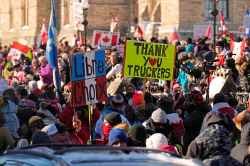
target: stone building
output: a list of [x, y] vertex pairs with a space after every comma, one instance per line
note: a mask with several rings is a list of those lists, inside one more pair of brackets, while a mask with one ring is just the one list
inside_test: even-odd
[[[162, 36], [172, 31], [173, 28], [175, 28], [179, 31], [182, 36], [192, 35], [194, 28], [206, 28], [212, 20], [210, 12], [213, 6], [213, 0], [138, 0], [139, 10], [138, 15], [140, 23], [146, 25], [146, 33], [152, 33], [152, 30], [155, 30], [154, 25], [158, 26], [157, 27], [156, 33]], [[239, 27], [243, 24], [243, 17], [246, 9], [250, 8], [250, 0], [218, 0], [217, 5], [218, 10], [223, 12], [225, 18], [226, 24], [230, 31], [237, 32]]]
[[[39, 40], [39, 36], [41, 29], [42, 23], [45, 22], [47, 26], [49, 21], [50, 13], [50, 0], [0, 0], [0, 38], [3, 43], [9, 43], [14, 40], [24, 39], [30, 44], [34, 44], [34, 41]], [[93, 30], [109, 30], [111, 20], [112, 16], [118, 16], [120, 24], [119, 26], [122, 32], [128, 32], [131, 23], [132, 23], [134, 16], [137, 11], [136, 2], [138, 0], [89, 0], [88, 19], [89, 24], [88, 27], [88, 35], [90, 40]], [[76, 32], [76, 23], [74, 15], [75, 10], [74, 7], [74, 1], [82, 1], [80, 0], [56, 0], [58, 32], [59, 38], [64, 36], [70, 39]]]
[[[123, 33], [129, 33], [134, 22], [134, 18], [138, 18], [139, 23], [144, 26], [145, 33], [147, 36], [158, 35], [162, 37], [169, 33], [174, 27], [178, 30], [182, 36], [191, 35], [196, 27], [197, 30], [206, 28], [211, 21], [211, 17], [209, 12], [212, 7], [213, 0], [89, 0], [88, 20], [89, 24], [88, 29], [88, 34], [89, 40], [91, 40], [92, 30], [108, 30], [109, 28], [112, 16], [118, 16], [120, 23], [120, 31]], [[43, 19], [48, 26], [48, 24], [50, 13], [50, 0], [0, 0], [0, 40], [5, 43], [9, 43], [14, 40], [25, 39], [30, 44], [32, 44], [39, 39]], [[74, 33], [76, 33], [76, 23], [74, 15], [75, 11], [73, 3], [75, 1], [82, 1], [80, 0], [57, 0], [57, 12], [58, 32], [59, 38], [65, 36], [70, 40]], [[242, 25], [244, 13], [248, 7], [250, 9], [250, 0], [219, 0], [218, 5], [219, 10], [222, 10], [225, 16], [226, 23], [231, 31], [237, 32], [239, 27]]]

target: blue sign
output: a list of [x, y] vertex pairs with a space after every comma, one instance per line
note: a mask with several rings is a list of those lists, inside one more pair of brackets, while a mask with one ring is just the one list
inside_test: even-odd
[[84, 53], [76, 53], [72, 56], [71, 61], [71, 81], [75, 81], [91, 79], [94, 78], [104, 76], [106, 75], [105, 68], [105, 54], [104, 50], [97, 50], [99, 51], [95, 51]]

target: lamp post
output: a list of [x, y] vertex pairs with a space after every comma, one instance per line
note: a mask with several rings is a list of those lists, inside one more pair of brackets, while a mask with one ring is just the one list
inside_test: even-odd
[[83, 20], [82, 24], [84, 27], [84, 35], [81, 36], [84, 36], [85, 52], [87, 51], [87, 30], [88, 22], [87, 18], [89, 5], [88, 0], [83, 0], [82, 6], [83, 8]]
[[213, 51], [215, 55], [215, 51], [216, 39], [216, 24], [218, 12], [217, 5], [217, 0], [213, 0], [213, 8], [211, 12], [211, 14], [213, 17]]
[[[216, 52], [215, 48], [216, 44], [216, 24], [218, 12], [217, 5], [217, 0], [213, 0], [213, 8], [210, 13], [213, 17], [213, 45], [212, 43], [213, 53], [214, 57], [216, 57]], [[208, 73], [206, 74], [207, 82], [206, 97], [207, 104], [208, 102], [209, 104], [209, 81], [210, 75], [209, 71], [208, 71], [204, 71]], [[207, 62], [205, 65], [207, 66]], [[204, 68], [207, 70], [206, 67]]]

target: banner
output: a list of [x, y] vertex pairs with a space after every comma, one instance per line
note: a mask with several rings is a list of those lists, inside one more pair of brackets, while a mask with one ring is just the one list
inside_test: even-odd
[[174, 69], [175, 61], [175, 45], [155, 43], [150, 43], [128, 40], [126, 44], [126, 55], [124, 65], [124, 76], [127, 77], [133, 77], [146, 78], [164, 80], [173, 80]]
[[82, 53], [78, 53], [74, 54], [71, 58], [71, 75], [72, 87], [71, 102], [73, 107], [78, 107], [80, 106], [92, 104], [104, 101], [108, 100], [107, 99], [106, 84], [105, 57], [105, 53], [104, 50], [97, 50], [99, 51], [88, 52], [84, 54]]
[[114, 33], [107, 31], [105, 31], [95, 30], [93, 34], [92, 46], [95, 47], [107, 48], [110, 47], [115, 46], [119, 44], [120, 33]]

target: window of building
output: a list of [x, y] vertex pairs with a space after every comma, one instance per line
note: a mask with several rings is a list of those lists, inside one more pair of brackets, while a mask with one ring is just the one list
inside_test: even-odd
[[28, 14], [29, 8], [29, 2], [28, 1], [30, 0], [22, 0], [21, 6], [22, 16], [22, 26], [27, 26], [28, 24], [28, 16], [29, 12]]
[[63, 18], [63, 24], [66, 25], [70, 23], [70, 19], [69, 21], [70, 15], [69, 17], [70, 13], [70, 6], [69, 2], [70, 4], [69, 0], [64, 0], [63, 3], [64, 1], [63, 6], [63, 16], [64, 20]]
[[[218, 11], [222, 11], [224, 15], [225, 19], [229, 19], [229, 4], [228, 0], [219, 0], [217, 3], [217, 7]], [[213, 9], [214, 0], [205, 0], [205, 13], [204, 13], [206, 21], [207, 20], [212, 20], [213, 17], [211, 16], [210, 11], [214, 10]]]

